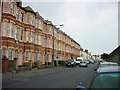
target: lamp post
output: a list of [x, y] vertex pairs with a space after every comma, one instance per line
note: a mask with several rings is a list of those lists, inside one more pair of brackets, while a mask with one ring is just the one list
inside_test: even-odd
[[[54, 28], [53, 30], [53, 45], [52, 54], [53, 52], [52, 57], [52, 65], [54, 69], [54, 40], [55, 42], [54, 35]], [[63, 24], [59, 25], [53, 25], [56, 26], [63, 26]]]

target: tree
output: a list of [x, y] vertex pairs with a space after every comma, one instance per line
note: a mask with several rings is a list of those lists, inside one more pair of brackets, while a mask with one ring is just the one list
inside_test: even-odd
[[106, 53], [102, 53], [104, 54], [101, 54], [101, 59], [108, 59], [109, 57], [110, 56]]

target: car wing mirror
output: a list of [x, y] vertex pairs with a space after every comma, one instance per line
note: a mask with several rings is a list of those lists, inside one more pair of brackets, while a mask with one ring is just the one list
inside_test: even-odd
[[95, 73], [97, 70], [98, 69], [94, 69]]

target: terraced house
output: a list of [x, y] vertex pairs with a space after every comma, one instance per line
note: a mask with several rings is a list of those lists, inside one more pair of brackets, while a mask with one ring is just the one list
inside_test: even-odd
[[[51, 62], [52, 62], [52, 58], [53, 52], [52, 53], [53, 47], [53, 38], [54, 36], [54, 52], [55, 60], [66, 60], [69, 58], [74, 58], [79, 57], [80, 53], [80, 44], [79, 44], [68, 35], [60, 30], [56, 26], [52, 24], [52, 22], [48, 20], [44, 20], [44, 18], [40, 16], [40, 14], [39, 13], [34, 11], [30, 6], [24, 7], [22, 7], [22, 3], [21, 1], [17, 2], [19, 0], [9, 0], [5, 1], [3, 0], [2, 5], [2, 11], [1, 26], [2, 44], [2, 56], [4, 55], [10, 60], [14, 60], [15, 57], [18, 58], [18, 65], [22, 65], [27, 62], [31, 60], [33, 62], [40, 62], [41, 64], [45, 64], [46, 61]], [[53, 36], [53, 31], [54, 31], [54, 35]]]

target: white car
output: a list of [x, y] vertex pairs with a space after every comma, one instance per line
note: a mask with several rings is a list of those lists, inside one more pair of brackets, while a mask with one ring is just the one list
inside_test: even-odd
[[77, 66], [78, 64], [79, 66], [80, 62], [84, 59], [82, 58], [77, 58], [75, 61]]
[[79, 67], [87, 67], [88, 65], [86, 61], [82, 60], [79, 65]]

